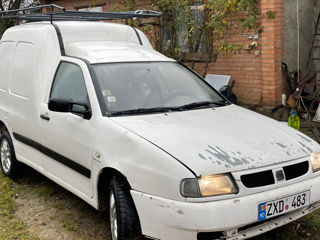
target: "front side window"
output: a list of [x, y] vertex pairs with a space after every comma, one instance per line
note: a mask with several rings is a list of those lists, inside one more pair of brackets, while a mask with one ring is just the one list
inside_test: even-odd
[[155, 110], [163, 108], [170, 108], [175, 109], [189, 104], [200, 103], [212, 103], [225, 102], [225, 100], [211, 88], [200, 78], [195, 74], [183, 66], [175, 62], [140, 62], [136, 63], [122, 63], [98, 64], [92, 65], [101, 89], [102, 94], [107, 108], [108, 113], [112, 113], [124, 111], [129, 111], [151, 109]]
[[[65, 62], [61, 62], [57, 71], [53, 84], [50, 96], [51, 99], [55, 98], [56, 99], [70, 99], [74, 102], [79, 103], [83, 103], [89, 105], [89, 103], [87, 91], [84, 78], [82, 72], [81, 68], [75, 64]], [[74, 105], [73, 108], [82, 108], [80, 109], [73, 109], [76, 110], [82, 110], [83, 106]]]

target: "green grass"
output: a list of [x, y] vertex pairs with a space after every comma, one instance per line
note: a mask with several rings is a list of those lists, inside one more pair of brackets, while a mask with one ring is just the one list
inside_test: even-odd
[[57, 202], [53, 204], [53, 207], [57, 209], [58, 210], [63, 210], [64, 206], [61, 204], [63, 203]]
[[35, 191], [40, 197], [44, 197], [44, 198], [48, 197], [52, 195], [56, 192], [56, 188], [54, 186], [50, 185], [45, 185], [47, 186], [41, 186], [35, 189]]
[[62, 225], [62, 227], [66, 228], [69, 231], [75, 231], [73, 232], [77, 231], [77, 227], [75, 225], [73, 221], [68, 218], [62, 218], [60, 221]]
[[56, 214], [52, 214], [54, 215], [51, 215], [49, 219], [51, 220], [49, 221], [52, 221], [56, 219], [57, 219], [57, 215]]
[[16, 206], [13, 201], [13, 197], [20, 191], [22, 190], [22, 187], [18, 185], [14, 182], [8, 178], [4, 177], [0, 171], [0, 239], [3, 240], [17, 239], [30, 240], [36, 240], [40, 239], [31, 234], [26, 230], [26, 226], [22, 221], [16, 220], [14, 214]]
[[20, 221], [4, 219], [3, 218], [0, 222], [0, 239], [5, 240], [15, 239], [32, 240], [39, 240], [39, 238], [31, 234], [24, 229], [26, 228], [25, 224]]

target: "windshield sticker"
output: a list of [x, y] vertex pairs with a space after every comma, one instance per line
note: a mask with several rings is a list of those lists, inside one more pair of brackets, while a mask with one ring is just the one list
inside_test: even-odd
[[151, 92], [150, 88], [147, 83], [148, 82], [143, 82], [141, 85], [142, 90], [143, 88], [144, 94], [145, 96], [149, 96]]
[[113, 103], [116, 102], [116, 97], [114, 96], [109, 96], [108, 95], [107, 100], [109, 103]]
[[102, 90], [102, 92], [103, 96], [108, 97], [106, 96], [111, 96], [112, 95], [110, 90], [106, 89], [107, 90]]

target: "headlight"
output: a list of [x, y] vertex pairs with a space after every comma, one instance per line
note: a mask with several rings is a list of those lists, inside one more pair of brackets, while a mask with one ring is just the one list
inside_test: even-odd
[[316, 152], [318, 153], [313, 153], [311, 156], [312, 166], [313, 168], [313, 172], [319, 171], [320, 169], [320, 152]]
[[233, 194], [238, 193], [238, 188], [230, 174], [219, 174], [215, 175], [207, 175], [200, 178], [190, 179], [184, 179], [181, 184], [181, 192], [182, 196], [187, 197], [205, 197], [221, 195], [228, 194]]

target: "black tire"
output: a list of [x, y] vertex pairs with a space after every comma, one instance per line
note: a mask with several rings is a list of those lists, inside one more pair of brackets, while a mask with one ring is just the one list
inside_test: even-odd
[[[143, 239], [141, 229], [139, 218], [132, 198], [130, 194], [130, 187], [126, 180], [121, 177], [116, 176], [111, 179], [109, 190], [109, 208], [110, 230], [110, 239], [113, 240], [138, 240]], [[117, 220], [117, 226], [116, 230], [114, 230], [112, 222], [114, 218]], [[114, 197], [115, 209], [112, 208], [112, 203], [111, 198]], [[116, 217], [111, 216], [114, 209], [116, 212]], [[118, 233], [116, 238], [113, 236], [113, 232]]]
[[[17, 160], [16, 159], [14, 148], [11, 137], [7, 131], [3, 131], [0, 138], [0, 163], [1, 169], [4, 175], [12, 178], [17, 176], [18, 170], [18, 166], [19, 164]], [[9, 153], [10, 155], [10, 165], [6, 164], [6, 162], [2, 160], [7, 156], [6, 153]], [[3, 150], [4, 144], [6, 144], [8, 148], [7, 152]]]

